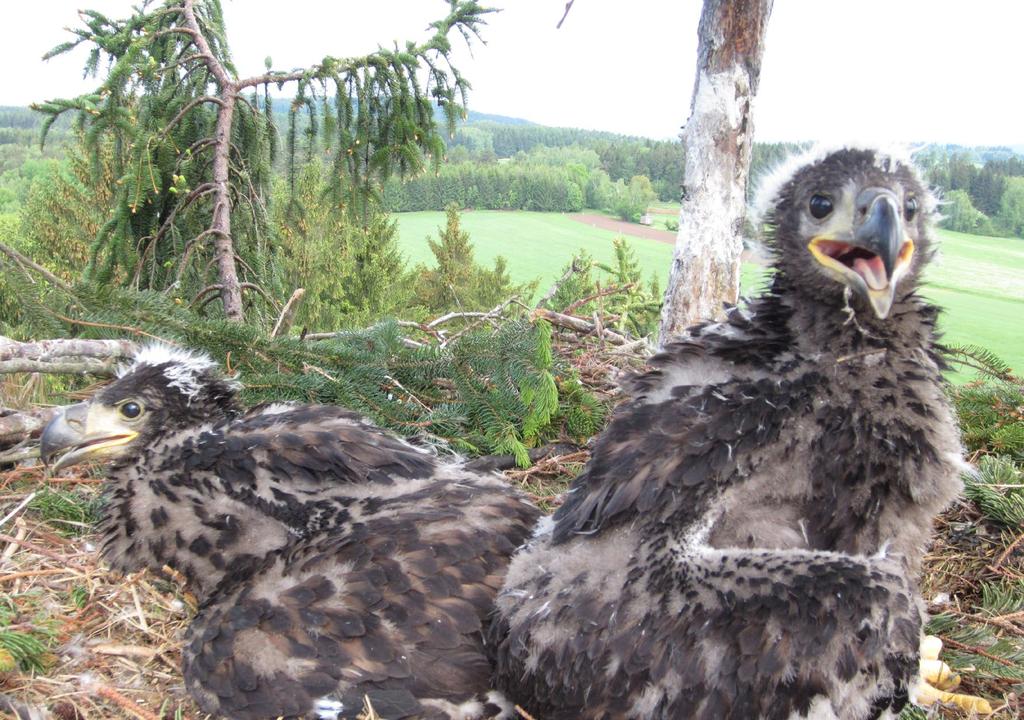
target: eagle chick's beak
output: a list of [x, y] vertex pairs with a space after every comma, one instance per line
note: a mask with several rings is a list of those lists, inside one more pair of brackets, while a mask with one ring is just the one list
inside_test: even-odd
[[[40, 452], [42, 460], [55, 472], [88, 459], [104, 459], [119, 456], [123, 451], [123, 446], [135, 439], [138, 433], [124, 426], [120, 421], [115, 411], [104, 407], [94, 407], [87, 403], [79, 403], [64, 408], [47, 424], [40, 438]], [[54, 457], [64, 452], [54, 464]]]
[[856, 201], [858, 213], [862, 220], [849, 241], [839, 239], [835, 236], [824, 235], [813, 238], [808, 247], [816, 259], [840, 280], [866, 298], [878, 318], [885, 319], [888, 315], [894, 300], [897, 284], [910, 266], [915, 244], [905, 233], [896, 197], [891, 191], [878, 188], [867, 188], [861, 192]]

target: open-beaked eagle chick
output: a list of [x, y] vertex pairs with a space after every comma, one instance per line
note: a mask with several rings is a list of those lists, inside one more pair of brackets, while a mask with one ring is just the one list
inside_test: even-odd
[[617, 410], [552, 523], [512, 560], [492, 626], [497, 688], [543, 720], [587, 718], [822, 719], [864, 720], [895, 715], [913, 694], [923, 614], [915, 582], [934, 518], [958, 493], [963, 466], [958, 428], [943, 389], [934, 328], [937, 311], [916, 293], [922, 269], [932, 253], [929, 227], [936, 204], [908, 161], [870, 148], [811, 152], [790, 165], [767, 194], [766, 241], [773, 255], [774, 276], [766, 292], [743, 309], [732, 308], [724, 322], [695, 325], [624, 386], [629, 397]]
[[244, 413], [236, 403], [236, 383], [222, 376], [210, 358], [155, 346], [141, 352], [130, 369], [86, 403], [68, 407], [44, 431], [41, 453], [59, 469], [87, 459], [109, 460], [102, 553], [111, 566], [125, 572], [168, 565], [186, 575], [199, 600], [199, 610], [187, 632], [182, 658], [186, 686], [204, 711], [235, 720], [278, 718], [353, 718], [364, 708], [364, 696], [383, 718], [493, 718], [511, 710], [488, 692], [491, 671], [481, 632], [513, 551], [527, 537], [538, 512], [497, 475], [476, 473], [383, 431], [354, 413], [332, 406], [271, 406]]

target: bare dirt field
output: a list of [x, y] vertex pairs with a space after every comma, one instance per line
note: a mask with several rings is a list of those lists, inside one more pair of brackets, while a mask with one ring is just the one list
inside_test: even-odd
[[[674, 245], [676, 240], [676, 233], [669, 231], [653, 228], [600, 215], [585, 213], [573, 213], [566, 216], [571, 219], [584, 224], [629, 236], [653, 240], [667, 244]], [[748, 249], [744, 249], [741, 256], [742, 261], [755, 263], [759, 265], [767, 265], [767, 259], [761, 254]]]
[[668, 244], [675, 244], [676, 233], [664, 230], [652, 228], [600, 215], [584, 213], [574, 213], [567, 216], [574, 220], [595, 227], [626, 235], [659, 241]]

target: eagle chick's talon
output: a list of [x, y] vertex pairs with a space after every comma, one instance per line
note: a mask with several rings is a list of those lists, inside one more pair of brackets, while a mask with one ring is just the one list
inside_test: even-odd
[[938, 703], [955, 706], [966, 712], [978, 715], [989, 715], [993, 713], [993, 708], [988, 701], [980, 697], [964, 694], [947, 692], [934, 687], [927, 682], [923, 680], [919, 683], [915, 694], [914, 701], [919, 706], [930, 706]]
[[920, 668], [922, 680], [939, 690], [948, 691], [952, 690], [959, 686], [961, 681], [960, 675], [952, 670], [949, 665], [938, 659], [943, 646], [942, 640], [938, 637], [933, 635], [923, 637], [920, 646]]
[[954, 689], [960, 685], [961, 681], [960, 675], [952, 670], [945, 662], [937, 659], [926, 659], [922, 658], [920, 667], [922, 680], [940, 690], [949, 691]]

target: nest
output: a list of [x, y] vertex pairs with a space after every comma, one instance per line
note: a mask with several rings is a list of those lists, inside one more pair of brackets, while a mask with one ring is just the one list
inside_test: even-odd
[[[99, 562], [93, 533], [78, 534], [78, 523], [43, 519], [29, 509], [0, 529], [0, 595], [4, 596], [15, 621], [0, 631], [21, 633], [46, 639], [47, 653], [31, 660], [43, 666], [43, 670], [30, 673], [11, 668], [0, 677], [0, 689], [22, 714], [47, 707], [52, 718], [71, 720], [91, 718], [132, 718], [136, 720], [179, 720], [204, 718], [186, 694], [180, 671], [180, 651], [183, 632], [195, 610], [195, 601], [172, 571], [164, 577], [142, 572], [127, 577], [112, 573]], [[41, 469], [12, 471], [0, 476], [0, 489], [5, 506], [23, 499], [44, 483]], [[48, 481], [65, 489], [71, 487], [86, 501], [97, 496], [101, 480], [83, 475]]]

